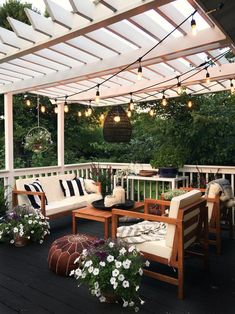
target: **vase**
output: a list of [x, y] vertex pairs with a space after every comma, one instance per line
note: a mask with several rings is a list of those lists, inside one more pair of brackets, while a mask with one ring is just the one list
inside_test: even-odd
[[28, 240], [27, 238], [23, 236], [15, 235], [14, 238], [14, 245], [17, 247], [22, 247], [27, 245], [28, 244]]

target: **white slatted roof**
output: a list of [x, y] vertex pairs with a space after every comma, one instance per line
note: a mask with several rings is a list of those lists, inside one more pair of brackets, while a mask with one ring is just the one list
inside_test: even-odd
[[162, 97], [161, 91], [166, 90], [165, 94], [170, 97], [176, 97], [176, 77], [181, 75], [182, 85], [187, 87], [189, 93], [205, 92], [229, 89], [230, 85], [229, 78], [235, 78], [235, 64], [229, 62], [223, 57], [215, 61], [214, 65], [208, 68], [212, 81], [210, 85], [205, 84], [205, 70], [198, 73], [194, 70], [187, 75], [182, 74], [219, 55], [233, 44], [223, 31], [202, 11], [195, 0], [118, 0], [92, 1], [70, 0], [72, 11], [66, 10], [51, 0], [43, 0], [51, 17], [47, 18], [29, 9], [25, 10], [31, 25], [27, 25], [12, 18], [8, 18], [13, 31], [0, 28], [0, 89], [2, 93], [9, 93], [31, 92], [62, 100], [67, 94], [69, 102], [79, 101], [84, 103], [94, 98], [96, 90], [95, 86], [129, 64], [138, 59], [148, 50], [155, 45], [196, 9], [199, 11], [193, 16], [197, 23], [198, 33], [196, 37], [191, 34], [191, 19], [185, 22], [163, 42], [154, 49], [142, 59], [143, 77], [139, 82], [136, 77], [138, 61], [125, 71], [115, 76], [100, 86], [101, 105], [107, 105], [128, 102], [132, 91], [134, 100], [138, 101], [143, 99], [150, 100]]

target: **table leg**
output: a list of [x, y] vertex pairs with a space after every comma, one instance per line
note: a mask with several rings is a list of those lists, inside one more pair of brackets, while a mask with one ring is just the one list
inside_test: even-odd
[[72, 216], [72, 232], [73, 234], [77, 234], [77, 226], [76, 217], [74, 213]]
[[108, 239], [109, 237], [109, 219], [105, 219], [104, 224], [104, 235], [105, 239]]

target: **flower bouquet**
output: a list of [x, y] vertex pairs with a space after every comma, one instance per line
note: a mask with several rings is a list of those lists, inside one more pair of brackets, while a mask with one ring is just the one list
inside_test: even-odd
[[7, 213], [4, 220], [0, 225], [0, 242], [8, 242], [17, 246], [23, 246], [29, 241], [40, 242], [38, 243], [42, 244], [46, 235], [50, 233], [49, 230], [50, 227], [46, 217], [45, 217], [39, 212], [34, 210], [27, 206], [17, 206]]
[[134, 246], [128, 246], [122, 242], [118, 241], [110, 241], [98, 240], [88, 249], [83, 251], [79, 258], [75, 262], [79, 264], [78, 268], [70, 273], [79, 281], [79, 285], [83, 283], [88, 285], [91, 294], [99, 298], [100, 302], [109, 302], [115, 300], [117, 302], [121, 302], [123, 307], [131, 307], [137, 312], [139, 309], [139, 305], [145, 302], [138, 297], [141, 278], [144, 265], [148, 266], [149, 262], [144, 262], [142, 255], [136, 250]]

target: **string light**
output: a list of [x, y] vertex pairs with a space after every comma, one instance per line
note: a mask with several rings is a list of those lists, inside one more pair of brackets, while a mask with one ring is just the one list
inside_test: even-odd
[[149, 114], [152, 118], [153, 117], [155, 113], [153, 109], [150, 109]]
[[91, 116], [92, 114], [91, 101], [90, 99], [88, 109], [87, 110], [88, 116]]
[[192, 108], [192, 106], [193, 104], [191, 99], [189, 99], [187, 103], [188, 108]]
[[192, 35], [196, 36], [197, 34], [197, 29], [196, 22], [194, 18], [194, 15], [192, 15], [191, 26], [192, 31]]
[[27, 95], [24, 95], [25, 104], [29, 107], [31, 106], [31, 102], [29, 98], [29, 95], [25, 94]]
[[167, 100], [165, 96], [164, 92], [163, 90], [162, 102], [162, 106], [166, 106], [167, 104]]
[[100, 94], [99, 89], [99, 85], [98, 83], [97, 88], [95, 99], [95, 102], [98, 104], [100, 101]]
[[142, 76], [142, 69], [141, 62], [141, 58], [137, 61], [139, 61], [139, 65], [137, 73], [137, 79], [140, 80], [141, 80]]
[[42, 113], [45, 113], [46, 109], [44, 105], [42, 105], [40, 109]]
[[120, 116], [119, 111], [117, 106], [117, 112], [113, 119], [116, 123], [119, 123], [121, 119]]
[[67, 94], [65, 97], [64, 108], [64, 112], [67, 113], [69, 112], [69, 108], [67, 102], [67, 96], [68, 98]]
[[179, 75], [177, 78], [178, 81], [177, 86], [177, 91], [178, 95], [181, 95], [182, 93], [182, 88], [181, 83], [179, 79]]
[[77, 117], [81, 117], [82, 115], [81, 111], [78, 111], [77, 115], [79, 116]]
[[100, 120], [103, 121], [104, 121], [105, 117], [104, 113], [102, 112], [100, 116]]
[[206, 83], [209, 84], [210, 82], [210, 75], [208, 71], [208, 67], [206, 67], [206, 72], [207, 70], [206, 77]]
[[233, 80], [231, 78], [230, 80], [230, 88], [231, 94], [234, 94], [235, 89], [234, 88]]
[[127, 112], [127, 116], [130, 118], [132, 115], [132, 113], [129, 109]]
[[130, 99], [129, 107], [129, 111], [133, 111], [134, 109], [134, 104], [132, 96], [132, 93], [130, 93], [131, 98]]

